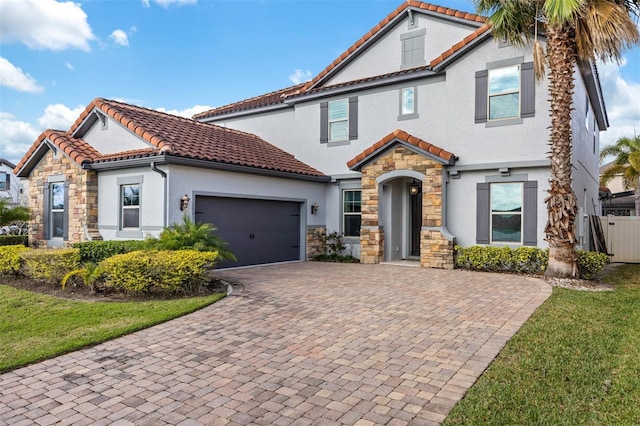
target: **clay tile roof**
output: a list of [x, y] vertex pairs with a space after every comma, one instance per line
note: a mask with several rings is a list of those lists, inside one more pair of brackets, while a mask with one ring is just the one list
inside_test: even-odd
[[[297, 159], [292, 155], [268, 143], [256, 135], [201, 122], [111, 100], [95, 98], [67, 132], [56, 130], [47, 130], [34, 143], [15, 169], [19, 171], [36, 152], [46, 138], [61, 149], [77, 164], [103, 162], [145, 157], [162, 154], [274, 171], [311, 176], [324, 177], [323, 173]], [[147, 148], [102, 155], [83, 140], [72, 136], [94, 109], [98, 109], [151, 145]]]
[[364, 36], [351, 46], [327, 67], [311, 80], [305, 84], [301, 91], [304, 92], [313, 87], [324, 77], [340, 63], [363, 44], [374, 36], [389, 22], [409, 8], [416, 8], [438, 13], [475, 22], [484, 23], [487, 19], [482, 16], [474, 14], [462, 12], [457, 10], [434, 5], [414, 0], [407, 0], [393, 11]]
[[289, 87], [262, 95], [223, 106], [199, 113], [193, 116], [194, 119], [201, 119], [215, 116], [230, 112], [242, 111], [267, 106], [279, 104], [283, 103], [284, 98], [290, 95], [295, 94], [304, 86], [304, 83]]
[[429, 153], [433, 156], [438, 158], [444, 164], [452, 164], [457, 158], [451, 153], [419, 138], [413, 136], [402, 130], [398, 129], [384, 137], [347, 162], [347, 166], [352, 170], [355, 166], [360, 165], [369, 158], [385, 149], [387, 147], [399, 141], [401, 141], [414, 146], [425, 152]]
[[479, 37], [490, 29], [490, 24], [485, 24], [467, 36], [461, 41], [457, 43], [437, 57], [432, 60], [429, 64], [432, 68], [441, 63], [452, 55], [471, 43], [471, 42]]

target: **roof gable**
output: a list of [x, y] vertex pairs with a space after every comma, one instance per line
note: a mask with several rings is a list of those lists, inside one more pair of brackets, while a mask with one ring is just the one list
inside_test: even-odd
[[[141, 158], [162, 155], [169, 158], [192, 159], [214, 164], [219, 163], [243, 167], [247, 172], [251, 169], [259, 169], [295, 175], [300, 175], [325, 178], [321, 172], [298, 160], [292, 155], [272, 145], [255, 135], [135, 106], [97, 97], [80, 115], [69, 131], [46, 130], [34, 143], [15, 169], [23, 176], [27, 176], [49, 147], [48, 143], [60, 149], [72, 160], [79, 165], [89, 168], [98, 163], [108, 163], [133, 158]], [[100, 153], [84, 139], [74, 136], [86, 131], [86, 123], [92, 120], [95, 108], [149, 144], [149, 148], [128, 150], [112, 153]]]
[[447, 151], [421, 139], [413, 136], [402, 130], [398, 129], [381, 139], [346, 163], [351, 170], [359, 171], [367, 164], [387, 151], [397, 144], [401, 144], [413, 151], [443, 165], [453, 165], [457, 159], [455, 155]]

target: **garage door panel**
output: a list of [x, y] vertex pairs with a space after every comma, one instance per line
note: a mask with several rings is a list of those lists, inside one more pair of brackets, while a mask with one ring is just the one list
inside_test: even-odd
[[197, 196], [195, 204], [197, 222], [212, 223], [218, 230], [218, 235], [229, 244], [229, 248], [237, 258], [237, 262], [221, 262], [217, 267], [226, 267], [268, 263], [300, 259], [300, 203], [287, 201], [246, 199], [218, 197]]

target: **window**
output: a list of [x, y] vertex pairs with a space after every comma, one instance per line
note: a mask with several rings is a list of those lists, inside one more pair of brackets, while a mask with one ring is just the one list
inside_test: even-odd
[[0, 191], [9, 191], [10, 189], [10, 174], [4, 172], [0, 172]]
[[51, 229], [50, 238], [64, 238], [64, 224], [65, 198], [65, 186], [63, 182], [53, 182], [50, 187], [50, 194], [51, 198], [50, 203], [51, 208], [50, 213], [50, 231]]
[[477, 183], [476, 225], [476, 244], [510, 244], [537, 245], [537, 181], [505, 181], [501, 176], [487, 176], [488, 183]]
[[520, 66], [516, 65], [508, 67], [489, 70], [488, 77], [488, 100], [489, 120], [494, 120], [518, 117], [520, 116]]
[[412, 119], [419, 118], [419, 114], [417, 112], [417, 87], [408, 87], [400, 89], [399, 106], [399, 113], [398, 120], [407, 120]]
[[329, 142], [348, 140], [348, 113], [349, 107], [347, 98], [341, 100], [333, 101], [328, 103], [328, 115], [329, 137]]
[[425, 28], [420, 30], [414, 31], [401, 35], [402, 51], [401, 66], [405, 69], [425, 65], [425, 36], [426, 32]]
[[585, 112], [585, 128], [588, 132], [589, 128], [589, 99], [587, 95], [586, 99]]
[[348, 143], [349, 140], [357, 139], [358, 127], [358, 97], [352, 97], [328, 102], [320, 103], [320, 121], [321, 125], [320, 134], [320, 143], [326, 143], [338, 142], [340, 144]]
[[519, 182], [513, 183], [493, 183], [490, 185], [491, 233], [491, 242], [521, 243], [522, 239], [523, 186], [523, 184]]
[[475, 92], [475, 123], [485, 123], [486, 127], [509, 125], [522, 123], [522, 119], [535, 116], [535, 86], [532, 62], [522, 63], [522, 58], [516, 58], [487, 64], [487, 69], [476, 72], [475, 79], [476, 83]]
[[140, 210], [140, 184], [131, 184], [129, 185], [121, 185], [121, 229], [139, 228]]
[[361, 190], [343, 190], [343, 234], [347, 237], [356, 237], [360, 236], [361, 220]]

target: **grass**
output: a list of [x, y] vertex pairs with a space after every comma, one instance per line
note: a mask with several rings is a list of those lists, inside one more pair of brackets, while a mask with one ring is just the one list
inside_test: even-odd
[[21, 290], [5, 285], [0, 285], [0, 372], [4, 372], [26, 365], [118, 337], [192, 312], [213, 303], [223, 297], [223, 294], [182, 299], [135, 302], [89, 302], [64, 300], [42, 294]]
[[584, 292], [554, 287], [552, 296], [543, 304], [508, 343], [496, 359], [452, 411], [444, 424], [522, 425], [531, 424], [573, 425], [578, 424], [596, 425], [609, 424], [623, 425], [640, 424], [640, 265], [622, 265], [603, 278], [616, 288], [611, 292]]

